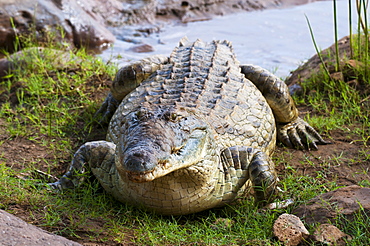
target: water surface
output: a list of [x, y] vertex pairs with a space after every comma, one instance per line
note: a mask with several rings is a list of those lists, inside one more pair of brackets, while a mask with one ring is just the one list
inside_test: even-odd
[[[241, 63], [252, 63], [268, 69], [281, 77], [285, 77], [307, 59], [314, 55], [315, 51], [305, 16], [309, 19], [312, 27], [317, 45], [322, 49], [329, 47], [334, 42], [333, 1], [319, 1], [289, 8], [281, 9], [272, 9], [260, 11], [238, 13], [212, 19], [212, 20], [165, 27], [160, 33], [156, 33], [142, 39], [144, 43], [152, 45], [155, 51], [147, 53], [136, 53], [129, 50], [134, 44], [118, 40], [111, 49], [107, 50], [101, 55], [105, 61], [120, 55], [120, 59], [114, 59], [121, 67], [130, 61], [137, 60], [155, 54], [164, 54], [169, 55], [182, 37], [187, 36], [191, 42], [199, 38], [205, 41], [210, 41], [216, 39], [222, 40], [226, 39], [232, 42], [237, 57]], [[338, 37], [342, 37], [349, 34], [348, 21], [348, 1], [337, 1]]]

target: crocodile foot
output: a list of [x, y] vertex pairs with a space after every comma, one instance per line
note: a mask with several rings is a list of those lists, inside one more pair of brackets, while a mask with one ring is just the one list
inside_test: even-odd
[[273, 210], [274, 209], [284, 209], [288, 207], [293, 204], [294, 204], [294, 200], [292, 199], [286, 199], [286, 200], [270, 203], [266, 205], [263, 209]]
[[324, 140], [317, 131], [306, 122], [302, 119], [298, 117], [298, 118], [291, 122], [287, 124], [278, 124], [278, 138], [281, 142], [287, 146], [292, 148], [303, 149], [308, 149], [308, 150], [312, 149], [316, 150], [318, 149], [317, 144], [330, 144], [330, 142]]
[[95, 114], [94, 117], [100, 125], [108, 125], [113, 115], [118, 107], [119, 103], [120, 102], [116, 100], [110, 92], [101, 106]]

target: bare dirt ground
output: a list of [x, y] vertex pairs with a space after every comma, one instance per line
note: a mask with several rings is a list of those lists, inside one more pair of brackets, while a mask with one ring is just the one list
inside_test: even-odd
[[[348, 136], [354, 136], [346, 131], [340, 130], [336, 130], [331, 132], [330, 133], [330, 138], [325, 138], [330, 140], [332, 144], [319, 146], [319, 150], [315, 151], [310, 151], [292, 150], [286, 151], [286, 148], [282, 147], [278, 147], [275, 152], [275, 156], [278, 155], [283, 157], [292, 168], [296, 171], [298, 175], [311, 176], [316, 177], [319, 172], [323, 174], [328, 181], [336, 181], [338, 186], [346, 186], [360, 183], [370, 179], [368, 171], [370, 166], [370, 160], [365, 158], [365, 155], [370, 155], [370, 149], [364, 145], [364, 143], [355, 139], [349, 139]], [[283, 165], [279, 165], [277, 168], [281, 175], [283, 175], [285, 169]], [[363, 151], [364, 155], [360, 155], [361, 151]], [[352, 130], [348, 128], [347, 130]]]

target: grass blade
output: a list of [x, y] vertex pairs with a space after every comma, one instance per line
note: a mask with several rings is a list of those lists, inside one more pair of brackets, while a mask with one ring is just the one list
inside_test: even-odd
[[330, 74], [324, 62], [321, 54], [318, 48], [313, 32], [312, 27], [308, 18], [306, 14], [305, 16], [309, 29], [312, 41], [313, 41], [314, 47], [319, 58], [322, 64], [326, 74], [329, 76], [330, 76]]
[[353, 58], [353, 45], [352, 34], [353, 36], [352, 29], [352, 7], [351, 0], [348, 0], [348, 4], [349, 10], [348, 14], [349, 18], [348, 23], [349, 21], [349, 34], [350, 50], [350, 57]]
[[339, 69], [340, 63], [339, 55], [338, 40], [338, 34], [337, 17], [337, 11], [336, 0], [333, 0], [333, 4], [334, 20], [334, 30], [335, 42], [335, 46], [336, 68], [335, 66], [336, 73]]

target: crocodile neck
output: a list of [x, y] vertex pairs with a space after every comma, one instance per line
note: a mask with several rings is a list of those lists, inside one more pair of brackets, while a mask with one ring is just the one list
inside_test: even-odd
[[222, 93], [225, 86], [228, 86], [228, 82], [237, 75], [242, 76], [239, 72], [239, 64], [233, 54], [232, 48], [229, 42], [213, 42], [207, 45], [198, 39], [196, 42], [175, 48], [171, 55], [169, 64], [164, 65], [145, 82], [142, 85], [151, 89], [146, 92], [150, 98], [146, 101], [153, 105], [159, 104], [162, 105], [173, 105], [179, 108], [197, 108], [207, 115], [219, 103], [224, 100], [226, 96]]

